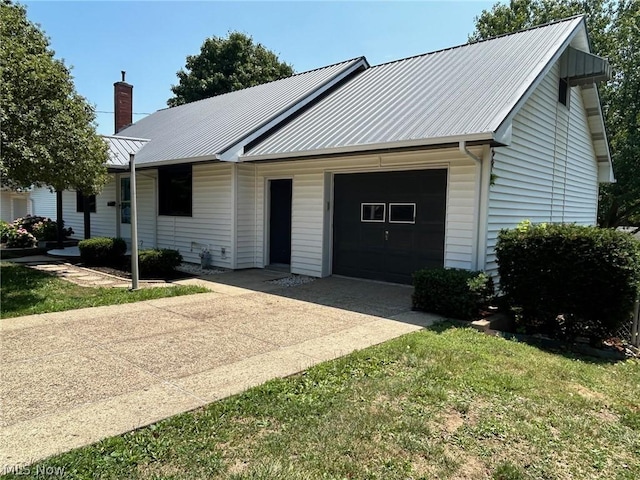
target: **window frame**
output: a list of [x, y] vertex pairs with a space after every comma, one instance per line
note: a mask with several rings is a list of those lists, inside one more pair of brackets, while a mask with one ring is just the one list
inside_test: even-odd
[[[389, 203], [389, 224], [416, 224], [417, 208], [417, 204], [413, 202], [396, 202], [392, 203]], [[413, 221], [397, 220], [392, 220], [392, 206], [409, 206], [413, 207]]]
[[[120, 196], [118, 204], [119, 206], [119, 215], [120, 223], [124, 225], [131, 225], [131, 176], [124, 176], [120, 178]], [[129, 206], [129, 212], [127, 218], [126, 216], [127, 221], [125, 221], [125, 217], [123, 214], [123, 210], [125, 206]], [[129, 200], [124, 200], [124, 193], [128, 190], [128, 193]], [[128, 189], [123, 186], [124, 181], [128, 181]]]
[[[81, 191], [77, 190], [76, 193], [76, 213], [84, 213], [84, 196]], [[97, 202], [96, 195], [89, 195], [89, 203], [90, 207], [89, 209], [90, 213], [96, 213], [97, 209]]]
[[[158, 201], [158, 216], [193, 217], [193, 164], [180, 164], [178, 165], [162, 166], [158, 167], [158, 189], [157, 193]], [[179, 181], [184, 183], [185, 191], [188, 195], [188, 208], [179, 208], [175, 201], [178, 197], [173, 189]], [[185, 204], [180, 207], [185, 207], [187, 203], [185, 199]], [[168, 187], [169, 191], [165, 191]]]
[[[382, 202], [361, 202], [361, 217], [360, 219], [361, 223], [385, 223], [386, 219], [386, 203]], [[383, 206], [383, 214], [381, 220], [371, 219], [364, 219], [364, 210], [365, 206]]]

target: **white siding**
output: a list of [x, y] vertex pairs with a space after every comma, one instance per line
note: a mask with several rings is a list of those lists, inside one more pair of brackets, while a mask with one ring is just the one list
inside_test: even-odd
[[[254, 167], [240, 166], [238, 180], [238, 267], [263, 267], [268, 261], [267, 241], [268, 227], [268, 183], [269, 179], [291, 178], [293, 187], [292, 202], [292, 244], [291, 273], [319, 276], [328, 275], [327, 260], [331, 254], [331, 237], [326, 230], [331, 228], [332, 209], [329, 182], [333, 173], [386, 171], [430, 168], [449, 168], [449, 177], [445, 247], [445, 266], [472, 268], [473, 260], [473, 224], [475, 216], [475, 164], [454, 149], [436, 151], [378, 155], [367, 155], [317, 160], [302, 160], [255, 164], [255, 178], [250, 180]], [[255, 185], [255, 195], [250, 195], [252, 181]], [[255, 229], [251, 227], [251, 215], [255, 216]]]
[[448, 199], [446, 213], [445, 248], [445, 267], [471, 269], [473, 260], [472, 246], [474, 239], [474, 231], [476, 227], [475, 210], [478, 196], [476, 190], [476, 165], [469, 159], [453, 162], [449, 168], [448, 189]]
[[138, 232], [139, 246], [144, 249], [156, 247], [156, 224], [157, 220], [156, 207], [156, 194], [157, 170], [144, 170], [136, 172], [136, 176], [138, 227]]
[[237, 253], [236, 266], [238, 269], [255, 267], [257, 263], [256, 258], [257, 231], [256, 227], [256, 184], [257, 181], [255, 164], [239, 164], [237, 168], [236, 232], [236, 249]]
[[559, 70], [557, 64], [542, 82], [513, 121], [512, 143], [507, 147], [495, 148], [493, 173], [496, 177], [494, 185], [490, 187], [487, 226], [487, 252], [486, 271], [495, 272], [497, 267], [494, 249], [499, 231], [504, 228], [512, 228], [525, 218], [535, 222], [574, 222], [593, 225], [596, 221], [597, 195], [597, 166], [587, 122], [580, 87], [572, 87], [568, 109], [558, 102]]
[[7, 222], [12, 222], [14, 219], [12, 213], [11, 196], [11, 192], [2, 191], [0, 194], [0, 219]]
[[[116, 235], [116, 207], [107, 206], [108, 202], [116, 200], [116, 187], [115, 178], [111, 177], [109, 182], [97, 196], [96, 201], [96, 212], [90, 214], [91, 218], [91, 237], [99, 237], [103, 236], [112, 237]], [[63, 191], [63, 218], [65, 223], [65, 227], [71, 227], [74, 231], [73, 238], [84, 239], [84, 216], [83, 212], [76, 212], [76, 191]]]
[[31, 209], [32, 215], [47, 217], [55, 220], [56, 214], [56, 195], [47, 188], [35, 187], [30, 193]]
[[170, 216], [157, 216], [157, 242], [159, 248], [170, 248], [179, 250], [186, 262], [200, 263], [199, 253], [203, 247], [210, 247], [214, 266], [232, 268], [232, 259], [233, 255], [232, 246], [232, 174], [233, 164], [212, 163], [193, 166], [193, 206], [192, 217]]

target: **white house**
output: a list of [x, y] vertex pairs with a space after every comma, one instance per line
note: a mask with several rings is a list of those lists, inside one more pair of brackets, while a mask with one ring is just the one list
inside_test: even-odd
[[31, 214], [41, 215], [47, 217], [55, 217], [55, 195], [45, 188], [34, 188], [17, 191], [9, 188], [2, 187], [0, 190], [0, 220], [11, 222], [16, 219]]
[[[439, 266], [496, 271], [494, 248], [499, 229], [516, 225], [521, 220], [595, 224], [599, 182], [611, 182], [613, 175], [596, 84], [610, 77], [608, 61], [591, 54], [584, 18], [577, 17], [509, 35], [374, 66], [361, 57], [258, 86], [159, 111], [123, 129], [107, 141], [124, 149], [120, 160], [112, 162], [113, 180], [95, 202], [91, 234], [129, 237], [129, 175], [126, 169], [126, 153], [136, 153], [139, 231], [142, 247], [178, 248], [187, 261], [198, 262], [201, 248], [210, 248], [215, 266], [237, 269], [289, 265], [290, 272], [320, 277], [335, 274], [409, 283], [411, 273], [420, 267]], [[65, 192], [65, 222], [82, 236], [82, 217], [73, 192]]]

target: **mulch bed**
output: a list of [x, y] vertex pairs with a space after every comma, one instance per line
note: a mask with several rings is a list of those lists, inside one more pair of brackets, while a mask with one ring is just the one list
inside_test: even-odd
[[[129, 281], [131, 278], [130, 264], [114, 266], [87, 266], [79, 262], [77, 265], [86, 268], [118, 277]], [[145, 277], [141, 276], [140, 278], [146, 280], [162, 280], [169, 281], [187, 279], [197, 277], [194, 275], [179, 271], [174, 271], [169, 274], [161, 277]]]

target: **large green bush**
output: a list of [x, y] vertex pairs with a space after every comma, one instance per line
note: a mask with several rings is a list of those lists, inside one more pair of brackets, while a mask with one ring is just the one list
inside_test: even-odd
[[633, 304], [640, 288], [640, 243], [627, 233], [594, 227], [571, 225], [549, 224], [533, 225], [529, 222], [523, 222], [516, 229], [500, 231], [496, 250], [501, 286], [507, 303], [514, 313], [517, 323], [529, 333], [543, 333], [558, 338], [571, 339], [577, 336], [586, 336], [593, 340], [599, 340], [615, 333], [623, 323], [630, 321]]
[[413, 274], [414, 292], [412, 296], [413, 309], [436, 313], [447, 317], [459, 319], [473, 319], [478, 317], [480, 309], [490, 301], [495, 293], [492, 278], [485, 273], [454, 269], [435, 268], [419, 270]]
[[175, 271], [175, 268], [180, 265], [183, 259], [179, 251], [170, 249], [147, 249], [139, 251], [139, 263], [140, 275], [145, 277], [164, 276]]
[[125, 241], [121, 238], [98, 237], [80, 241], [78, 245], [82, 262], [88, 265], [96, 265], [100, 266], [119, 265], [123, 262], [127, 247]]
[[0, 220], [0, 243], [4, 243], [7, 242], [9, 234], [12, 229], [12, 225], [4, 221]]

